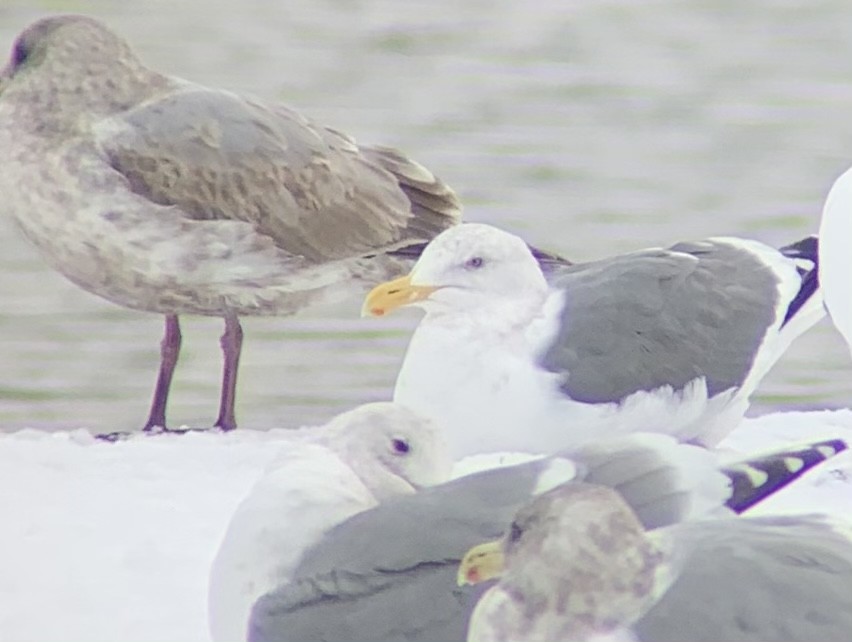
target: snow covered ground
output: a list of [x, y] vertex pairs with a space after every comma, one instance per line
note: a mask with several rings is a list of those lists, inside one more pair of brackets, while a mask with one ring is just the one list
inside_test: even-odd
[[[148, 642], [208, 640], [206, 610], [207, 581], [210, 564], [232, 511], [268, 462], [293, 433], [287, 430], [239, 431], [230, 434], [192, 433], [181, 436], [140, 437], [114, 443], [97, 442], [86, 430], [58, 433], [27, 430], [0, 436], [0, 640]], [[765, 450], [796, 442], [839, 436], [852, 440], [852, 410], [778, 413], [747, 420], [722, 446], [741, 453]], [[847, 451], [760, 507], [761, 512], [823, 512], [852, 515], [852, 455]]]

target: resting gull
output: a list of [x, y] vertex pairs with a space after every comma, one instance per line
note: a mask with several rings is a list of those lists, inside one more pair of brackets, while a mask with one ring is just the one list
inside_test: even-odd
[[210, 630], [214, 642], [232, 642], [245, 639], [250, 607], [259, 596], [287, 581], [304, 549], [332, 526], [393, 496], [413, 493], [416, 489], [446, 481], [450, 476], [452, 462], [441, 432], [428, 420], [394, 403], [371, 403], [340, 415], [323, 427], [301, 431], [300, 438], [280, 452], [238, 507], [229, 525], [212, 566], [208, 598]]
[[816, 242], [811, 238], [779, 251], [752, 240], [718, 238], [643, 251], [558, 269], [547, 280], [522, 239], [490, 226], [468, 223], [444, 231], [429, 244], [409, 275], [378, 286], [365, 299], [363, 313], [381, 316], [401, 306], [420, 306], [426, 313], [414, 332], [396, 383], [394, 399], [436, 419], [445, 429], [457, 456], [490, 450], [552, 453], [602, 436], [642, 429], [666, 431], [682, 440], [713, 446], [741, 420], [756, 385], [794, 339], [824, 315], [816, 280]]
[[145, 67], [124, 40], [95, 19], [79, 16], [55, 16], [36, 21], [15, 40], [10, 61], [0, 75], [0, 211], [11, 215], [50, 265], [85, 290], [122, 306], [166, 315], [160, 368], [146, 429], [165, 427], [167, 398], [181, 343], [178, 314], [216, 315], [226, 320], [222, 343], [224, 362], [220, 411], [215, 425], [223, 429], [235, 428], [234, 399], [242, 336], [239, 315], [290, 315], [313, 303], [338, 298], [404, 272], [412, 265], [409, 256], [392, 256], [393, 251], [426, 241], [460, 219], [461, 204], [451, 189], [422, 166], [392, 148], [359, 145], [351, 137], [307, 119], [291, 109], [164, 75]]
[[545, 493], [520, 510], [501, 542], [478, 546], [468, 553], [459, 570], [459, 581], [490, 579], [504, 567], [499, 583], [483, 594], [472, 615], [467, 639], [472, 642], [568, 640], [579, 642], [630, 640], [637, 642], [766, 642], [771, 640], [845, 642], [852, 630], [852, 524], [835, 522], [819, 516], [744, 518], [689, 522], [647, 532], [633, 511], [614, 490], [600, 486], [572, 482]]
[[[517, 511], [535, 496], [568, 481], [584, 481], [616, 488], [649, 528], [668, 525], [682, 520], [731, 512], [721, 506], [722, 501], [737, 512], [749, 506], [747, 483], [777, 487], [847, 446], [838, 439], [809, 447], [763, 456], [720, 470], [715, 454], [702, 448], [680, 444], [665, 435], [635, 434], [584, 447], [565, 457], [552, 457], [514, 466], [483, 471], [404, 497], [394, 498], [335, 527], [307, 550], [289, 581], [260, 599], [253, 608], [249, 639], [253, 642], [324, 641], [464, 641], [468, 617], [482, 589], [456, 586], [457, 565], [465, 551], [476, 543], [501, 536]], [[734, 496], [728, 479], [733, 479]]]

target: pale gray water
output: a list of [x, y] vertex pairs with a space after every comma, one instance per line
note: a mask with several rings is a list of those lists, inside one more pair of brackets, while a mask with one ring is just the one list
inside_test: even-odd
[[[0, 0], [0, 49], [5, 57], [15, 35], [31, 20], [51, 12], [83, 12], [99, 16], [125, 35], [152, 67], [201, 82], [283, 101], [364, 141], [398, 145], [450, 183], [466, 202], [468, 219], [492, 222], [579, 260], [706, 235], [735, 233], [782, 245], [816, 230], [824, 195], [833, 179], [852, 163], [852, 4], [844, 0], [674, 0], [571, 2], [564, 0], [232, 0], [62, 1]], [[134, 428], [144, 422], [156, 372], [163, 319], [119, 308], [78, 289], [47, 268], [7, 219], [0, 219], [0, 301], [0, 427], [90, 427], [102, 430]], [[347, 304], [286, 319], [248, 319], [237, 411], [243, 427], [313, 423], [360, 401], [388, 398], [416, 312], [381, 320], [359, 320], [360, 297]], [[826, 322], [799, 340], [762, 385], [753, 413], [778, 408], [847, 405], [852, 398], [852, 361], [840, 337]], [[216, 416], [220, 375], [219, 320], [188, 318], [184, 322], [184, 349], [169, 410], [172, 422], [208, 425]]]

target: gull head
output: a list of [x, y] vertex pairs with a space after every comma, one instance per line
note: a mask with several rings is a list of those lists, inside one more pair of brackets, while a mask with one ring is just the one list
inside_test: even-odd
[[5, 97], [17, 95], [19, 102], [30, 101], [32, 109], [46, 111], [53, 115], [57, 112], [70, 118], [79, 118], [81, 110], [88, 109], [103, 112], [125, 109], [138, 98], [140, 88], [152, 73], [143, 67], [125, 40], [95, 19], [78, 15], [59, 15], [40, 19], [29, 26], [16, 38], [8, 61], [0, 76], [0, 91]]
[[451, 477], [453, 460], [443, 432], [434, 421], [394, 402], [378, 402], [366, 404], [337, 416], [327, 424], [323, 433], [323, 441], [339, 455], [356, 473], [370, 491], [380, 500], [396, 494], [411, 493], [421, 488], [445, 482]]
[[543, 494], [526, 506], [519, 510], [503, 541], [503, 546], [508, 568], [518, 570], [535, 560], [537, 564], [555, 564], [554, 568], [564, 569], [566, 575], [571, 575], [573, 568], [579, 575], [592, 570], [602, 581], [605, 577], [598, 565], [621, 566], [618, 554], [644, 538], [644, 529], [636, 516], [616, 491], [606, 487], [589, 484], [569, 482]]
[[[493, 542], [473, 548], [464, 556], [459, 573], [459, 583], [478, 583], [500, 575], [500, 582], [483, 596], [472, 617], [471, 632], [499, 628], [507, 623], [498, 613], [506, 604], [494, 599], [499, 593], [516, 603], [527, 621], [519, 625], [520, 630], [546, 632], [545, 639], [588, 639], [630, 624], [647, 611], [660, 594], [661, 576], [668, 571], [667, 555], [645, 532], [637, 517], [615, 490], [585, 483], [566, 483], [544, 493], [519, 510], [501, 542]], [[502, 631], [502, 638], [515, 640], [517, 631]], [[535, 612], [524, 611], [523, 604], [538, 604]]]
[[532, 298], [539, 302], [547, 292], [547, 284], [539, 266], [526, 243], [519, 237], [486, 224], [466, 223], [449, 228], [436, 237], [425, 249], [409, 275], [379, 285], [368, 294], [362, 310], [363, 315], [381, 316], [399, 307], [408, 306], [420, 307], [429, 312], [456, 312], [487, 308], [488, 303], [494, 301], [520, 302]]

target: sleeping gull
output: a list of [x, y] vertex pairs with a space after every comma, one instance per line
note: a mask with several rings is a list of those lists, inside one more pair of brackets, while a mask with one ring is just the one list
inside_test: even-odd
[[452, 461], [440, 431], [429, 421], [394, 403], [371, 403], [340, 415], [323, 427], [302, 432], [294, 443], [280, 452], [238, 507], [231, 520], [212, 566], [208, 598], [210, 630], [214, 642], [245, 640], [249, 611], [254, 601], [268, 590], [285, 583], [304, 549], [332, 526], [393, 496], [413, 493], [416, 489], [446, 481], [450, 476]]
[[235, 428], [234, 397], [242, 337], [239, 315], [290, 315], [317, 301], [331, 300], [404, 272], [412, 259], [393, 256], [392, 251], [426, 241], [460, 219], [461, 206], [453, 191], [426, 169], [394, 149], [359, 145], [346, 135], [309, 120], [291, 109], [164, 75], [144, 67], [124, 40], [94, 19], [80, 16], [55, 16], [36, 21], [16, 39], [9, 64], [0, 73], [0, 211], [11, 215], [50, 265], [84, 289], [125, 307], [166, 315], [160, 368], [146, 429], [166, 426], [166, 402], [181, 343], [178, 314], [216, 315], [225, 319], [223, 383], [217, 427]]
[[380, 316], [402, 306], [420, 306], [426, 313], [413, 335], [395, 387], [394, 399], [434, 418], [446, 429], [456, 456], [491, 450], [515, 450], [550, 453], [606, 435], [646, 428], [672, 433], [680, 440], [713, 445], [741, 420], [755, 387], [793, 339], [821, 318], [823, 310], [816, 282], [815, 243], [811, 238], [779, 251], [752, 240], [719, 238], [636, 252], [599, 261], [560, 268], [546, 280], [523, 240], [485, 224], [465, 224], [446, 230], [430, 243], [408, 276], [377, 286], [364, 301], [364, 313]]
[[849, 244], [852, 237], [852, 167], [834, 181], [824, 204], [819, 233], [820, 241], [819, 254], [820, 266], [820, 281], [824, 294], [826, 308], [835, 326], [841, 334], [852, 351], [852, 276], [852, 254], [849, 250]]
[[603, 640], [633, 640], [637, 642], [693, 642], [719, 640], [730, 642], [765, 642], [769, 640], [847, 642], [852, 623], [852, 525], [817, 516], [742, 518], [690, 522], [648, 532], [618, 493], [608, 488], [587, 484], [566, 484], [542, 495], [520, 510], [501, 542], [478, 546], [468, 553], [459, 569], [459, 580], [483, 581], [504, 568], [500, 582], [483, 595], [470, 618], [469, 642], [568, 640], [577, 642]]
[[750, 505], [745, 487], [748, 482], [777, 487], [847, 446], [837, 439], [810, 447], [761, 456], [720, 470], [714, 452], [680, 443], [665, 435], [635, 434], [581, 448], [565, 457], [552, 457], [514, 466], [483, 471], [404, 497], [395, 498], [349, 519], [334, 528], [306, 551], [290, 581], [261, 598], [253, 608], [250, 632], [251, 642], [320, 641], [463, 641], [470, 612], [481, 589], [455, 586], [458, 563], [466, 550], [476, 543], [501, 536], [517, 511], [534, 496], [568, 481], [584, 481], [616, 488], [640, 516], [645, 526], [656, 527], [706, 515], [728, 513], [721, 502], [738, 511]]

